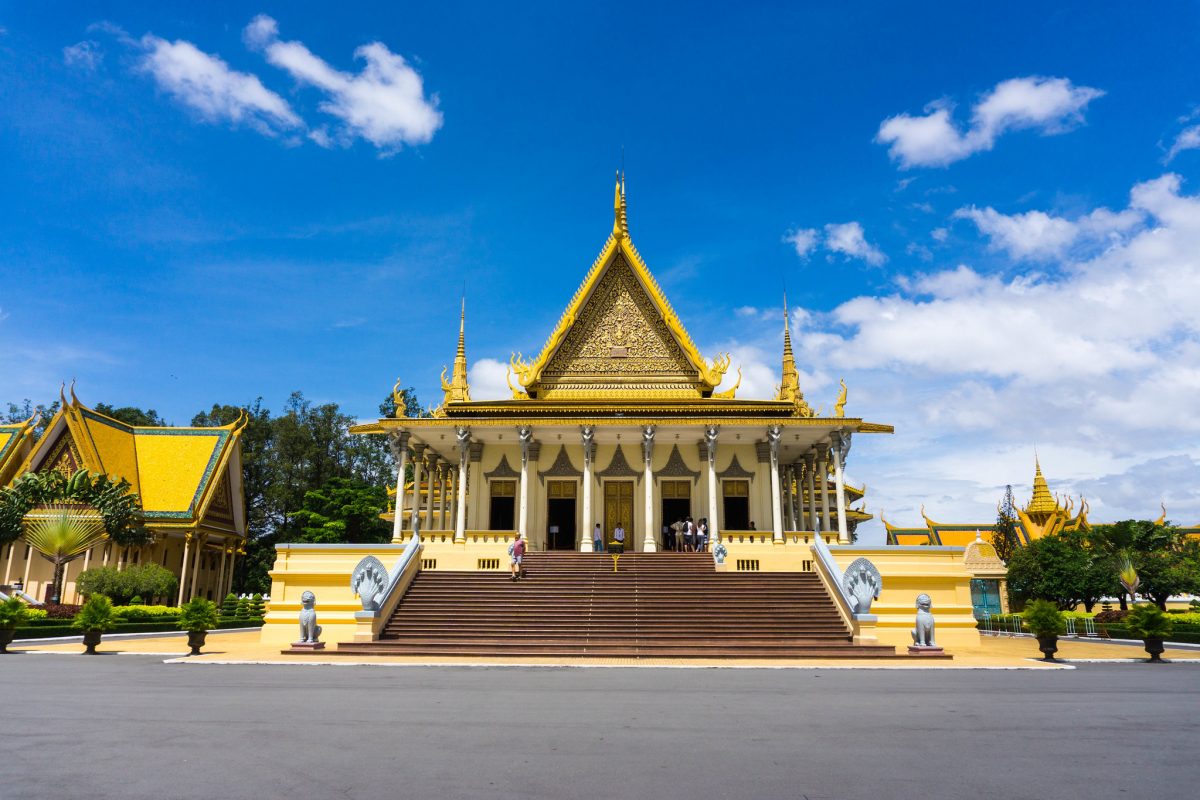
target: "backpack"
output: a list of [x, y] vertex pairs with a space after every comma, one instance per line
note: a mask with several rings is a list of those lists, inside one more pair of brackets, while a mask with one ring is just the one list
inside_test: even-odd
[[513, 556], [515, 547], [515, 541], [510, 543], [507, 549], [507, 552], [510, 557]]

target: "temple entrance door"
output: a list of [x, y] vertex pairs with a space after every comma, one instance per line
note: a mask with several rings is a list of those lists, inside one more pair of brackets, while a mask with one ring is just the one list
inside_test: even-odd
[[547, 527], [546, 550], [577, 550], [576, 535], [576, 483], [572, 481], [551, 481], [547, 482]]
[[[669, 526], [691, 514], [691, 485], [689, 481], [662, 480], [661, 485], [662, 494], [661, 503], [661, 517], [660, 530], [663, 525]], [[674, 534], [672, 531], [662, 545], [666, 550], [668, 543], [674, 544]]]
[[605, 509], [604, 522], [605, 539], [606, 543], [613, 541], [613, 532], [619, 524], [626, 532], [625, 542], [625, 552], [631, 552], [634, 548], [633, 518], [634, 512], [634, 481], [605, 481], [604, 486]]

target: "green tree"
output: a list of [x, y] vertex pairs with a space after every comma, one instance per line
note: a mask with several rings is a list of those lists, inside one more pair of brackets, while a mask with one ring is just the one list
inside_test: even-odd
[[1017, 523], [1014, 500], [1011, 485], [1007, 485], [1004, 497], [998, 509], [997, 520], [993, 529], [991, 539], [993, 545], [999, 558], [1007, 564], [1013, 554], [1020, 546], [1017, 530]]
[[302, 509], [293, 514], [302, 526], [302, 541], [316, 543], [384, 543], [390, 539], [390, 527], [378, 517], [386, 508], [386, 491], [383, 486], [371, 485], [349, 478], [331, 478], [322, 486], [305, 493]]
[[30, 399], [26, 398], [21, 404], [7, 402], [7, 413], [0, 415], [0, 421], [7, 423], [19, 423], [29, 419], [36, 414], [40, 416], [34, 427], [34, 436], [39, 439], [44, 433], [50, 421], [60, 408], [61, 402], [56, 400], [49, 404], [40, 404], [34, 405]]
[[1036, 540], [1014, 552], [1008, 564], [1008, 586], [1014, 605], [1019, 606], [1032, 599], [1050, 600], [1063, 609], [1072, 610], [1082, 603], [1089, 612], [1101, 597], [1115, 593], [1117, 586], [1116, 575], [1107, 556], [1089, 545], [1085, 533], [1074, 531], [1047, 536]]

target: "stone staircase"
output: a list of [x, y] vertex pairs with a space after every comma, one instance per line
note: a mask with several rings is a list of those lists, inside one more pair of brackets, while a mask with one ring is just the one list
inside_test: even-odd
[[529, 553], [525, 559], [526, 578], [516, 582], [502, 572], [423, 571], [416, 577], [378, 641], [340, 643], [332, 653], [343, 655], [716, 658], [864, 658], [897, 657], [894, 646], [854, 645], [817, 575], [810, 573], [715, 572], [710, 554], [632, 553], [621, 556], [617, 573], [608, 555], [573, 553]]

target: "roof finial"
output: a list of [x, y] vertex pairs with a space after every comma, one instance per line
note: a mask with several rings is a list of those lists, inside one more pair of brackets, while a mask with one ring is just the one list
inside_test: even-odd
[[464, 293], [460, 316], [460, 328], [451, 381], [447, 382], [444, 377], [447, 369], [443, 368], [441, 382], [444, 393], [444, 403], [455, 402], [470, 402], [469, 386], [467, 378], [467, 362], [465, 354], [465, 291]]
[[628, 232], [626, 206], [624, 179], [624, 175], [622, 171], [616, 172], [616, 182], [614, 196], [614, 223], [613, 234], [619, 237], [628, 237]]
[[790, 324], [788, 318], [786, 292], [784, 298], [784, 343], [782, 367], [782, 381], [776, 399], [791, 402], [796, 406], [796, 415], [808, 417], [813, 415], [812, 410], [804, 399], [799, 383], [799, 375], [796, 366], [790, 336]]

